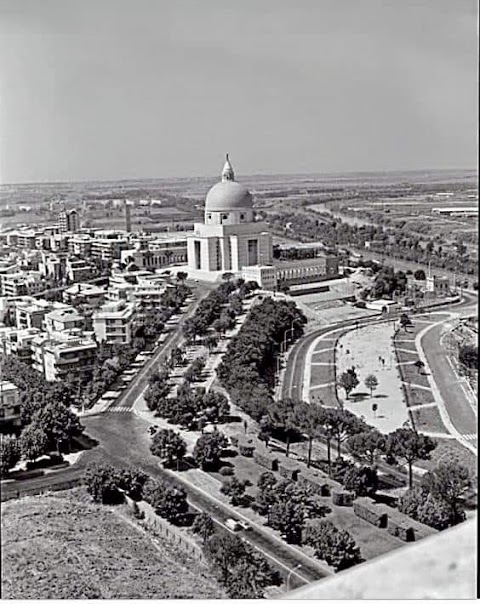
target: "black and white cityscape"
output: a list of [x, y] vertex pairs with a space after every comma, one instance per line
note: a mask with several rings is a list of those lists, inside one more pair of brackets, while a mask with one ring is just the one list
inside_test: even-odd
[[192, 600], [196, 599], [443, 600], [477, 598], [478, 336], [477, 4], [469, 0], [388, 1], [276, 0], [233, 2], [181, 0], [0, 0], [0, 403], [1, 593], [3, 599]]

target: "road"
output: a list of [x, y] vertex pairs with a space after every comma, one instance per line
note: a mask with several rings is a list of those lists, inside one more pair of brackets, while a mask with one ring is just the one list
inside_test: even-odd
[[[84, 423], [90, 436], [100, 441], [101, 446], [88, 452], [90, 460], [103, 455], [116, 464], [129, 465], [140, 469], [150, 475], [175, 486], [182, 486], [187, 492], [189, 502], [193, 507], [202, 509], [223, 525], [227, 518], [240, 516], [241, 511], [225, 504], [210, 493], [202, 490], [177, 478], [174, 473], [165, 470], [159, 465], [159, 460], [150, 453], [149, 447], [151, 438], [148, 431], [149, 424], [131, 412], [108, 414], [108, 422], [101, 416], [85, 418]], [[278, 537], [272, 536], [260, 525], [256, 526], [248, 519], [254, 530], [243, 532], [242, 537], [253, 546], [260, 549], [281, 572], [285, 573], [285, 568], [292, 570], [300, 563], [303, 567], [297, 571], [297, 585], [319, 579], [329, 574], [314, 560], [301, 554]]]
[[[146, 385], [150, 368], [160, 363], [172, 346], [176, 345], [181, 337], [181, 331], [177, 328], [136, 377], [119, 400], [115, 401], [114, 406], [118, 407], [117, 412], [82, 418], [87, 434], [100, 442], [99, 446], [85, 452], [77, 464], [67, 469], [22, 483], [18, 482], [2, 484], [2, 499], [7, 498], [15, 492], [25, 493], [34, 488], [46, 488], [54, 482], [78, 477], [92, 460], [102, 458], [121, 465], [131, 465], [170, 484], [180, 485], [187, 491], [189, 502], [194, 508], [206, 511], [222, 526], [227, 518], [239, 516], [239, 510], [225, 504], [206, 491], [185, 483], [159, 466], [158, 460], [149, 452], [150, 437], [148, 431], [149, 424], [134, 414], [132, 408], [135, 401], [141, 394]], [[253, 530], [243, 533], [242, 537], [265, 556], [284, 576], [291, 574], [291, 587], [296, 586], [325, 577], [330, 573], [316, 561], [306, 556], [276, 536], [269, 533], [259, 524], [252, 524]], [[314, 331], [298, 342], [293, 348], [287, 364], [282, 396], [292, 396], [296, 388], [302, 388], [306, 352], [312, 341], [320, 335], [342, 327], [351, 327], [357, 320], [350, 320]], [[189, 306], [180, 323], [193, 312], [201, 297], [208, 289], [197, 291], [197, 300]], [[404, 483], [404, 474], [388, 467], [389, 475], [398, 474]], [[359, 324], [379, 321], [370, 317], [358, 320]]]
[[[358, 320], [349, 320], [333, 324], [330, 326], [318, 329], [296, 342], [289, 355], [286, 366], [282, 388], [282, 398], [301, 399], [302, 387], [304, 381], [305, 365], [308, 350], [312, 343], [320, 336], [335, 332], [341, 333], [342, 328], [349, 329], [357, 323], [361, 325], [375, 324], [381, 321], [393, 320], [385, 317], [368, 317]], [[437, 332], [433, 331], [432, 335], [433, 343], [428, 340], [425, 344], [426, 350], [438, 351], [429, 354], [435, 354], [434, 364], [435, 372], [434, 379], [439, 376], [438, 386], [445, 400], [449, 398], [449, 406], [448, 411], [454, 413], [455, 417], [461, 418], [463, 428], [468, 431], [463, 433], [471, 435], [476, 432], [476, 418], [472, 424], [472, 414], [470, 405], [456, 405], [457, 398], [451, 398], [453, 389], [457, 390], [459, 386], [457, 381], [452, 378], [450, 366], [449, 369], [450, 373], [443, 373], [447, 358], [435, 339]], [[478, 299], [476, 295], [464, 292], [464, 301], [446, 306], [431, 312], [448, 310], [464, 316], [476, 313]], [[379, 468], [384, 474], [400, 484], [404, 484], [406, 474], [383, 463], [379, 463]], [[429, 314], [423, 310], [422, 315]], [[465, 400], [465, 394], [462, 390], [462, 395]], [[450, 385], [453, 380], [454, 386]]]
[[444, 332], [444, 323], [438, 323], [425, 329], [420, 339], [421, 346], [425, 354], [431, 374], [442, 398], [450, 419], [455, 429], [473, 445], [477, 447], [477, 409], [475, 396], [466, 379], [459, 376], [445, 348], [442, 339]]

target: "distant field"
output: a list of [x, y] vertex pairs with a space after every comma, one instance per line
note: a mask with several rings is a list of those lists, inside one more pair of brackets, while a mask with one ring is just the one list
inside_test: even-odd
[[31, 497], [2, 504], [1, 533], [2, 553], [2, 597], [8, 599], [208, 599], [226, 597], [217, 583], [198, 562], [186, 555], [170, 542], [157, 537], [153, 540], [141, 529], [137, 529], [118, 513], [118, 509], [89, 503], [82, 488], [63, 493]]

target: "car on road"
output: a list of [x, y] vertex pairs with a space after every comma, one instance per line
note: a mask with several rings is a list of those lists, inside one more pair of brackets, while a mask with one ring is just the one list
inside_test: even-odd
[[252, 530], [252, 526], [247, 522], [243, 521], [238, 521], [238, 523], [243, 530], [248, 531]]
[[228, 518], [225, 522], [225, 526], [230, 530], [234, 532], [236, 532], [242, 529], [242, 528], [239, 522], [232, 518]]

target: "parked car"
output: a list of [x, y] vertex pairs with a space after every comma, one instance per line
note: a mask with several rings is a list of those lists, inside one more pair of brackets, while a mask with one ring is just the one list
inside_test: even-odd
[[242, 528], [239, 522], [232, 518], [228, 518], [225, 522], [226, 527], [232, 531], [236, 532], [242, 529]]

